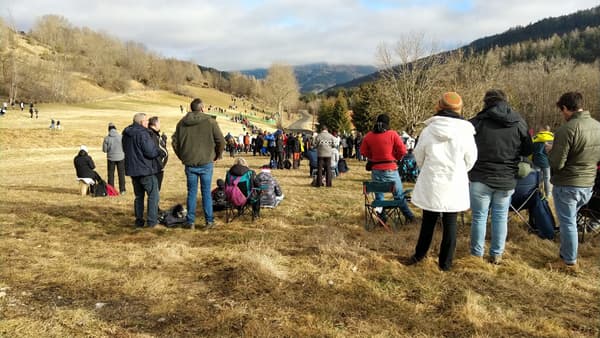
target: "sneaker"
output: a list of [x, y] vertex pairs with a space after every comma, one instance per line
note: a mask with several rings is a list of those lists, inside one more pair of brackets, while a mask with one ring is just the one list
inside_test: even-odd
[[190, 223], [186, 224], [183, 227], [183, 228], [193, 230], [195, 230], [195, 225], [193, 224], [188, 224]]
[[492, 264], [496, 265], [500, 265], [502, 262], [502, 255], [498, 255], [496, 256], [490, 256], [489, 258], [489, 262]]
[[126, 191], [122, 191], [118, 193], [121, 195], [126, 195]]
[[206, 222], [204, 229], [204, 230], [208, 230], [213, 228], [215, 226], [215, 222], [213, 221], [211, 222]]

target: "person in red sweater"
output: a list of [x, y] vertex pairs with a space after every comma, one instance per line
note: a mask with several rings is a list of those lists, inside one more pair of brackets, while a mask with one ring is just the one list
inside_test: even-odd
[[[368, 132], [363, 139], [360, 149], [360, 153], [373, 163], [372, 167], [371, 176], [373, 181], [384, 182], [395, 182], [395, 188], [394, 199], [403, 201], [400, 208], [409, 223], [414, 222], [414, 215], [409, 208], [403, 193], [403, 188], [400, 176], [398, 170], [397, 161], [401, 160], [407, 152], [406, 148], [397, 132], [389, 130], [389, 115], [380, 113], [377, 117], [373, 131]], [[382, 201], [384, 197], [382, 193], [377, 193], [375, 198]], [[384, 219], [386, 215], [381, 215]]]

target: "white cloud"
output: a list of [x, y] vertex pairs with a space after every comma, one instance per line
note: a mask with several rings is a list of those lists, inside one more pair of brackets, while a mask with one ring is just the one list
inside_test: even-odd
[[267, 66], [276, 61], [297, 64], [316, 62], [375, 64], [376, 46], [382, 42], [393, 43], [404, 33], [419, 32], [447, 47], [456, 47], [478, 38], [503, 32], [511, 27], [528, 24], [550, 16], [558, 16], [597, 6], [597, 0], [568, 1], [564, 0], [506, 0], [500, 1], [478, 0], [451, 1], [349, 0], [238, 0], [207, 1], [185, 0], [109, 0], [95, 1], [65, 0], [0, 0], [0, 16], [14, 22], [17, 28], [28, 31], [37, 18], [46, 14], [62, 15], [75, 25], [106, 32], [123, 40], [134, 40], [163, 55], [192, 60], [202, 65], [228, 70]]

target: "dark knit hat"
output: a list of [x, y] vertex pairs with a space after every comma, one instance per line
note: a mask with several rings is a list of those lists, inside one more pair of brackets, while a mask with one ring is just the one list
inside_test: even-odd
[[502, 101], [507, 101], [507, 97], [505, 93], [502, 90], [498, 89], [491, 89], [486, 92], [483, 100], [486, 106], [489, 106]]
[[373, 131], [376, 133], [382, 133], [389, 129], [389, 123], [390, 119], [388, 115], [386, 114], [381, 114], [377, 116], [375, 125], [374, 126]]
[[389, 125], [390, 119], [388, 115], [386, 114], [381, 114], [377, 116], [376, 121], [378, 123], [380, 122], [386, 125]]
[[461, 112], [463, 105], [462, 99], [458, 93], [454, 92], [445, 92], [441, 97], [436, 106], [436, 111], [447, 110], [453, 111], [459, 113]]

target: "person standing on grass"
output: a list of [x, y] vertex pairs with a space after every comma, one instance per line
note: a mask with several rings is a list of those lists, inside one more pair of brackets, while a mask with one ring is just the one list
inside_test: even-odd
[[333, 153], [333, 148], [338, 147], [337, 140], [333, 135], [329, 133], [327, 126], [322, 126], [321, 132], [317, 135], [313, 141], [313, 144], [317, 151], [317, 176], [316, 187], [319, 187], [323, 185], [322, 181], [323, 173], [325, 174], [325, 187], [332, 187], [332, 172], [331, 161]]
[[560, 231], [560, 257], [564, 265], [569, 268], [575, 267], [577, 261], [578, 249], [577, 211], [590, 200], [597, 171], [597, 164], [600, 160], [600, 123], [591, 117], [589, 111], [583, 110], [583, 97], [581, 93], [575, 92], [569, 92], [562, 95], [556, 104], [566, 122], [555, 131], [553, 144], [546, 144], [546, 149], [549, 153], [549, 161], [552, 174], [553, 193], [554, 205], [558, 216]]
[[164, 169], [166, 165], [168, 160], [167, 137], [165, 133], [160, 134], [161, 129], [159, 117], [155, 116], [149, 119], [148, 126], [148, 130], [153, 140], [160, 150], [161, 154], [159, 158], [159, 161], [161, 165], [160, 171], [157, 174], [158, 186], [159, 192], [160, 192], [164, 175]]
[[147, 211], [147, 219], [146, 223], [148, 227], [155, 227], [158, 223], [158, 210], [159, 198], [158, 181], [156, 175], [160, 170], [160, 165], [159, 161], [160, 151], [158, 147], [153, 141], [147, 129], [148, 124], [148, 120], [145, 113], [136, 113], [133, 118], [133, 123], [123, 131], [122, 144], [125, 155], [125, 171], [126, 175], [131, 177], [135, 196], [134, 204], [135, 220], [135, 227], [144, 227], [144, 203], [145, 195], [148, 194]]
[[509, 207], [517, 182], [518, 164], [521, 158], [531, 155], [533, 147], [526, 123], [523, 118], [508, 105], [506, 95], [502, 90], [492, 89], [486, 92], [484, 98], [484, 109], [469, 121], [474, 125], [476, 131], [475, 140], [477, 145], [478, 157], [474, 166], [469, 173], [470, 185], [470, 202], [472, 213], [471, 236], [470, 250], [472, 256], [483, 257], [488, 214], [491, 210], [491, 240], [489, 261], [493, 264], [500, 264], [504, 251], [508, 228], [507, 224]]
[[457, 213], [469, 209], [469, 185], [468, 172], [473, 166], [477, 158], [477, 149], [474, 138], [475, 130], [472, 124], [464, 119], [461, 115], [463, 104], [461, 97], [456, 92], [448, 92], [443, 94], [436, 107], [436, 114], [425, 122], [426, 126], [421, 133], [420, 140], [413, 152], [418, 166], [421, 170], [416, 182], [413, 192], [411, 202], [423, 210], [423, 217], [419, 236], [414, 255], [410, 259], [408, 264], [414, 264], [425, 258], [431, 243], [438, 218], [442, 218], [443, 233], [438, 262], [440, 270], [446, 271], [451, 268], [456, 245]]
[[196, 208], [198, 185], [198, 180], [200, 180], [203, 207], [205, 219], [205, 229], [209, 229], [215, 226], [212, 206], [211, 187], [214, 164], [222, 155], [225, 145], [225, 140], [221, 130], [216, 120], [203, 112], [204, 106], [201, 99], [195, 98], [191, 103], [191, 110], [178, 122], [175, 132], [172, 137], [172, 145], [175, 153], [185, 166], [185, 172], [187, 180], [187, 228], [195, 229]]
[[125, 171], [125, 154], [123, 150], [122, 137], [117, 130], [115, 125], [111, 122], [108, 125], [108, 134], [104, 139], [102, 149], [103, 152], [107, 154], [107, 170], [108, 184], [115, 187], [114, 173], [116, 168], [118, 176], [120, 194], [122, 195], [126, 193]]

